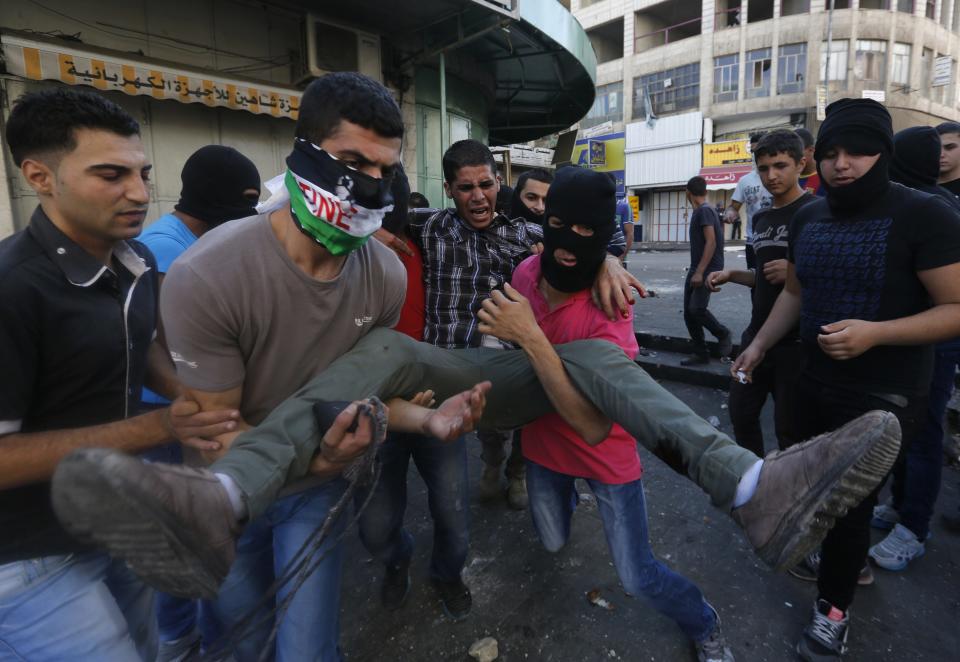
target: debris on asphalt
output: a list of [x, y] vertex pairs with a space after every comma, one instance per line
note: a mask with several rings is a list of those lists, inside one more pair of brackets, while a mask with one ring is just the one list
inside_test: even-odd
[[592, 604], [607, 610], [614, 610], [614, 605], [602, 597], [599, 589], [595, 589], [587, 592], [587, 599]]
[[469, 656], [481, 662], [492, 662], [497, 659], [499, 655], [498, 644], [497, 640], [492, 637], [485, 637], [474, 642], [470, 647], [468, 652]]

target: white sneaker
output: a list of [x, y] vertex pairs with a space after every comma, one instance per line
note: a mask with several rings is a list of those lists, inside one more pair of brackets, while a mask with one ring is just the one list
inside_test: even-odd
[[893, 571], [904, 570], [911, 560], [921, 557], [925, 552], [925, 544], [919, 540], [913, 532], [900, 524], [896, 524], [893, 529], [884, 540], [870, 548], [868, 553], [875, 563], [882, 568]]
[[880, 504], [874, 507], [871, 523], [872, 528], [888, 531], [894, 528], [900, 521], [900, 516], [897, 510], [893, 508], [892, 503], [890, 502], [884, 504]]

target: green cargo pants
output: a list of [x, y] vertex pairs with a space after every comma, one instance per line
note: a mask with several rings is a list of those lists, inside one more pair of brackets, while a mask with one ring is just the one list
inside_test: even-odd
[[[320, 433], [311, 408], [316, 401], [356, 400], [375, 395], [384, 400], [395, 397], [411, 397], [418, 391], [433, 389], [439, 402], [487, 379], [493, 383], [480, 427], [490, 429], [516, 429], [553, 409], [523, 351], [488, 349], [444, 350], [390, 330], [376, 329], [360, 340], [352, 350], [335, 361], [324, 372], [276, 408], [259, 426], [238, 436], [226, 455], [211, 466], [211, 470], [231, 476], [246, 496], [251, 519], [265, 511], [286, 484], [304, 476], [319, 445]], [[724, 435], [657, 383], [614, 344], [598, 340], [582, 340], [555, 347], [575, 385], [608, 417], [621, 425], [647, 449], [703, 488], [716, 506], [729, 510], [740, 478], [759, 458]]]

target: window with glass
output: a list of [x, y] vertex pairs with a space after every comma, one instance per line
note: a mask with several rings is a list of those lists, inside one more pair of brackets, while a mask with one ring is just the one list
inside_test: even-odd
[[714, 102], [736, 101], [738, 94], [739, 54], [732, 54], [714, 58]]
[[804, 93], [807, 58], [806, 43], [780, 45], [779, 47], [778, 70], [778, 79], [777, 94]]
[[832, 40], [829, 49], [830, 54], [829, 73], [827, 69], [827, 59], [828, 43], [823, 41], [820, 58], [820, 80], [836, 83], [830, 87], [837, 89], [845, 89], [846, 85], [848, 65], [848, 50], [849, 44], [847, 40]]
[[897, 85], [908, 86], [909, 82], [911, 51], [911, 44], [899, 43], [894, 44], [893, 51], [892, 84]]
[[912, 14], [914, 9], [914, 4], [913, 0], [896, 0], [896, 7], [898, 12], [908, 13]]
[[613, 83], [596, 87], [596, 94], [594, 103], [587, 115], [580, 123], [582, 128], [592, 127], [607, 121], [619, 122], [623, 120], [623, 81]]
[[745, 98], [754, 98], [770, 96], [770, 82], [772, 63], [771, 48], [751, 50], [746, 53], [745, 88]]
[[[696, 62], [671, 69], [634, 78], [633, 99], [633, 117], [639, 119], [645, 118], [648, 114], [658, 115], [698, 108], [700, 104], [700, 63]], [[646, 107], [649, 99], [650, 108]]]
[[879, 40], [856, 40], [856, 51], [855, 72], [858, 78], [866, 85], [884, 86], [886, 71], [886, 52], [887, 42]]

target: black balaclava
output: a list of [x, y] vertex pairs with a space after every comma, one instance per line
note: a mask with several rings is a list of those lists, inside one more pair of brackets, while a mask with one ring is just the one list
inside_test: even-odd
[[209, 145], [199, 149], [187, 159], [181, 174], [182, 188], [179, 201], [175, 206], [176, 210], [196, 218], [214, 227], [227, 221], [255, 215], [258, 200], [244, 197], [243, 192], [248, 189], [256, 189], [258, 198], [261, 190], [260, 174], [252, 161], [235, 149], [220, 145]]
[[544, 215], [538, 215], [524, 203], [521, 197], [521, 190], [515, 189], [512, 197], [509, 215], [511, 219], [520, 218], [528, 222], [540, 225], [544, 225]]
[[939, 174], [939, 162], [941, 150], [941, 141], [935, 128], [927, 126], [916, 126], [898, 132], [894, 137], [894, 153], [890, 166], [890, 179], [906, 186], [919, 189], [936, 185]]
[[393, 198], [393, 209], [385, 214], [382, 223], [382, 227], [395, 235], [400, 235], [408, 223], [408, 212], [410, 193], [409, 181], [402, 167], [399, 162], [395, 168], [390, 190]]
[[[541, 256], [541, 273], [551, 286], [562, 292], [577, 292], [591, 287], [606, 256], [606, 250], [615, 230], [616, 196], [616, 186], [609, 175], [577, 167], [568, 167], [559, 170], [547, 194], [544, 227], [544, 250]], [[576, 256], [577, 264], [572, 267], [562, 266], [554, 259], [554, 250], [561, 247]], [[593, 228], [593, 236], [585, 237], [573, 231], [572, 226], [578, 224]], [[552, 227], [550, 221], [552, 217], [564, 224], [560, 227]]]
[[[863, 207], [885, 193], [889, 187], [889, 165], [893, 150], [893, 134], [891, 117], [883, 105], [870, 99], [840, 99], [826, 107], [826, 117], [819, 130], [814, 155], [822, 183], [827, 193], [828, 204], [834, 211], [851, 212]], [[853, 154], [872, 155], [879, 154], [880, 158], [868, 172], [850, 184], [838, 187], [830, 186], [822, 174], [820, 162], [827, 150], [840, 146]]]
[[505, 184], [501, 184], [497, 196], [495, 207], [496, 214], [507, 214], [510, 209], [511, 201], [514, 194], [514, 188]]

